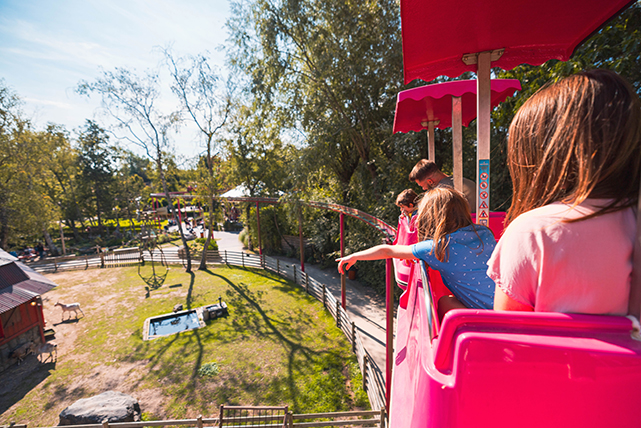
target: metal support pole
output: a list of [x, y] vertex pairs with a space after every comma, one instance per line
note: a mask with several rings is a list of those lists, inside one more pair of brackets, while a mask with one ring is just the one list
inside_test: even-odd
[[325, 284], [322, 284], [322, 302], [324, 307], [326, 307], [326, 288]]
[[301, 267], [301, 272], [305, 272], [305, 252], [303, 236], [302, 221], [302, 210], [299, 206], [299, 242], [300, 250], [299, 248]]
[[435, 159], [435, 131], [434, 133], [435, 125], [435, 121], [431, 120], [430, 120], [428, 124], [428, 160], [433, 161], [434, 163]]
[[307, 273], [305, 273], [305, 288], [307, 293], [309, 294], [309, 274]]
[[482, 52], [478, 54], [477, 65], [477, 139], [478, 143], [477, 152], [477, 199], [476, 220], [477, 224], [488, 225], [489, 219], [490, 187], [489, 175], [490, 161], [490, 141], [491, 85], [490, 78], [491, 52]]
[[280, 266], [279, 259], [275, 260], [277, 261], [277, 274], [280, 275]]
[[256, 202], [256, 206], [257, 224], [258, 244], [259, 248], [259, 254], [262, 255], [262, 245], [261, 240], [260, 223], [259, 206], [259, 202]]
[[[462, 159], [463, 155], [462, 150], [462, 106], [461, 97], [452, 97], [452, 127], [453, 149], [453, 180], [455, 189], [463, 193], [463, 163]], [[470, 207], [470, 209], [474, 209], [477, 207]]]
[[178, 214], [179, 223], [179, 227], [182, 228], [182, 220], [181, 213], [180, 198], [178, 197], [175, 199], [177, 200]]
[[393, 299], [392, 276], [392, 259], [387, 259], [386, 262], [386, 338], [386, 376], [385, 380], [386, 384], [386, 406], [389, 410], [391, 387], [391, 382], [393, 358], [393, 342], [394, 314]]
[[293, 271], [293, 280], [295, 284], [296, 282], [296, 265], [294, 264], [292, 265]]
[[337, 299], [336, 304], [336, 324], [339, 329], [340, 327], [340, 306], [341, 308], [340, 303]]
[[[345, 257], [344, 244], [344, 214], [340, 213], [339, 217], [340, 227], [340, 253], [341, 257]], [[341, 274], [341, 302], [343, 307], [346, 307], [346, 281], [345, 274]]]

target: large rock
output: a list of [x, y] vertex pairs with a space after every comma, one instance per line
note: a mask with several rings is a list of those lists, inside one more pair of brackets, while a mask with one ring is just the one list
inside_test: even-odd
[[62, 411], [59, 415], [59, 425], [68, 425], [99, 424], [106, 420], [111, 423], [118, 422], [129, 422], [140, 421], [141, 411], [138, 401], [132, 397], [126, 394], [114, 391], [108, 391], [93, 397], [79, 400]]

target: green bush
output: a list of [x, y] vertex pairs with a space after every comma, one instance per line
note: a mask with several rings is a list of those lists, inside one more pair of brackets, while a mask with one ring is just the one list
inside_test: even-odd
[[217, 362], [208, 362], [210, 363], [203, 364], [198, 370], [198, 375], [201, 377], [212, 377], [218, 375], [220, 372], [220, 368]]

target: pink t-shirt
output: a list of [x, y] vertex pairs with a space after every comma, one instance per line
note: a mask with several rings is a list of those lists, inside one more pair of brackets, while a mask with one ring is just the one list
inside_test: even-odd
[[587, 200], [582, 204], [574, 208], [559, 202], [544, 206], [522, 214], [509, 225], [497, 245], [488, 263], [488, 275], [510, 297], [518, 302], [532, 306], [536, 312], [550, 312], [622, 315], [627, 314], [633, 248], [636, 223], [632, 208], [573, 223], [566, 223], [561, 220], [579, 218], [594, 212], [598, 206], [608, 202], [603, 200]]

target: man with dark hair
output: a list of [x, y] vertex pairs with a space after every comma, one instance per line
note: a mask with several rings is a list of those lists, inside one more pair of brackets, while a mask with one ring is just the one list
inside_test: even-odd
[[[453, 179], [441, 172], [434, 162], [426, 159], [421, 159], [413, 168], [409, 175], [409, 180], [417, 183], [422, 189], [427, 191], [438, 186], [448, 186], [454, 188]], [[463, 192], [469, 204], [472, 213], [476, 213], [476, 186], [474, 182], [466, 178], [463, 178]]]

